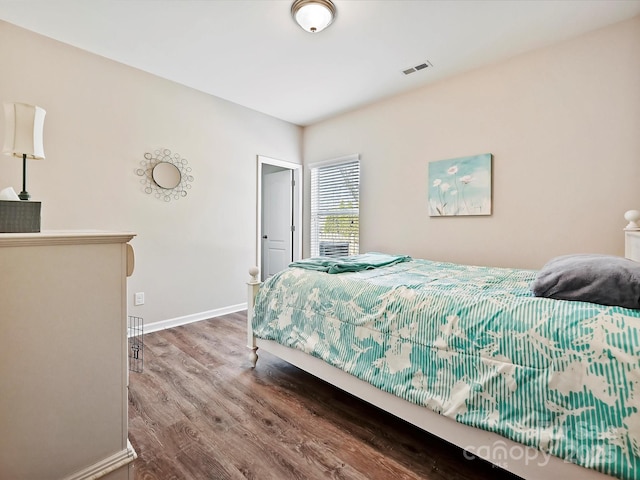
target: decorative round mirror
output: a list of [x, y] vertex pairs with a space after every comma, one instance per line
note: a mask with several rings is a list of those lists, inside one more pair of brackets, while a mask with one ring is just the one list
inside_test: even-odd
[[169, 202], [172, 198], [176, 200], [187, 195], [187, 191], [191, 188], [190, 184], [194, 179], [191, 173], [192, 169], [188, 164], [187, 160], [176, 153], [172, 154], [171, 150], [167, 149], [156, 150], [152, 153], [148, 152], [144, 154], [145, 160], [140, 162], [142, 168], [137, 168], [136, 173], [138, 176], [142, 177], [140, 181], [144, 188], [144, 192], [148, 194], [154, 194], [156, 198]]
[[154, 166], [152, 172], [152, 177], [155, 183], [160, 187], [166, 189], [171, 189], [175, 188], [180, 184], [181, 178], [181, 173], [177, 166], [168, 162], [160, 162]]

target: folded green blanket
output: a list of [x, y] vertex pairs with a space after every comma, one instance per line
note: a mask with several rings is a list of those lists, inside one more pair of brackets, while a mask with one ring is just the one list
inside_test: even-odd
[[288, 266], [326, 272], [332, 274], [347, 272], [354, 272], [388, 266], [403, 262], [410, 261], [412, 257], [404, 255], [392, 255], [374, 252], [369, 252], [364, 254], [340, 257], [316, 257], [304, 259], [292, 263]]

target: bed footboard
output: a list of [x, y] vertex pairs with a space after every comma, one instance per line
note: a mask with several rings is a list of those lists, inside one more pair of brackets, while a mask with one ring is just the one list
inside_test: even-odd
[[256, 343], [252, 328], [252, 321], [254, 313], [255, 297], [262, 282], [258, 278], [259, 272], [259, 268], [255, 266], [249, 269], [249, 275], [251, 276], [251, 280], [247, 282], [248, 288], [248, 300], [247, 323], [247, 347], [251, 350], [250, 357], [252, 368], [255, 368], [258, 359]]

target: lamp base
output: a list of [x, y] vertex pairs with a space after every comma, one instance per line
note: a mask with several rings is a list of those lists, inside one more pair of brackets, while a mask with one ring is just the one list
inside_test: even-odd
[[26, 185], [27, 159], [27, 155], [23, 153], [23, 183], [22, 190], [18, 196], [19, 196], [20, 200], [28, 200], [30, 199], [30, 195], [26, 190]]

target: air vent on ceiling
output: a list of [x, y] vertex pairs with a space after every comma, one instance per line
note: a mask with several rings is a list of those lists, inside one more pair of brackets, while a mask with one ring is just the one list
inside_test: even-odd
[[403, 70], [404, 75], [408, 75], [417, 71], [425, 69], [434, 66], [428, 61], [426, 61], [422, 63], [413, 67]]

